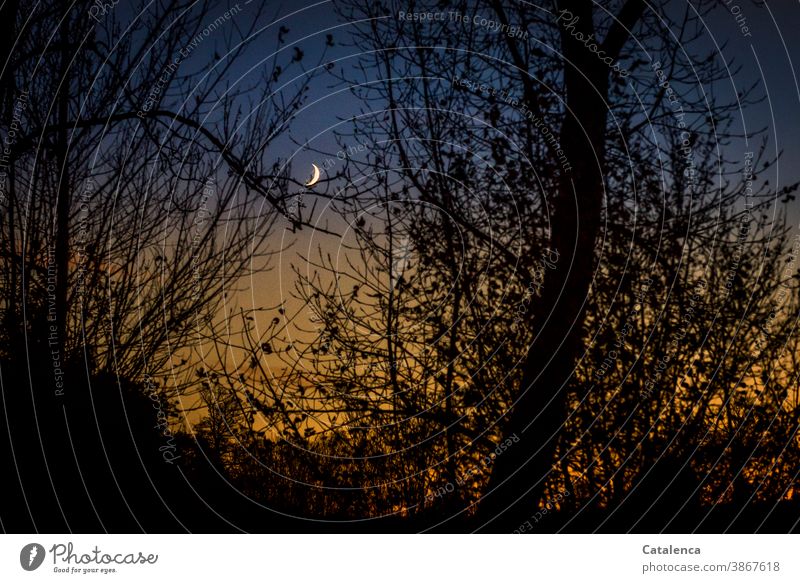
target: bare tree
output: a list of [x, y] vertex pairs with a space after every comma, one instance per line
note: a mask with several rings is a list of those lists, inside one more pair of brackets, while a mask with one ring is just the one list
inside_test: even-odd
[[[0, 352], [5, 380], [20, 389], [6, 393], [5, 407], [18, 412], [17, 439], [28, 430], [30, 441], [46, 426], [42, 457], [30, 460], [31, 472], [44, 472], [49, 457], [64, 457], [63, 448], [92, 428], [114, 424], [108, 399], [129, 389], [133, 400], [157, 395], [158, 413], [171, 410], [182, 387], [173, 380], [194, 363], [189, 359], [225, 299], [222, 292], [235, 293], [240, 275], [267, 270], [270, 253], [266, 243], [273, 224], [286, 213], [287, 183], [283, 160], [271, 148], [303, 103], [313, 73], [305, 70], [303, 52], [288, 45], [284, 29], [266, 32], [266, 7], [201, 2], [142, 2], [101, 13], [95, 4], [82, 1], [68, 5], [42, 1], [29, 9], [14, 2], [3, 5], [2, 115], [5, 144], [3, 159], [2, 252], [4, 334]], [[94, 449], [87, 443], [81, 456], [108, 456], [102, 438]], [[78, 475], [64, 473], [64, 491], [81, 488]], [[273, 48], [252, 59], [247, 51], [268, 44]], [[249, 65], [234, 85], [229, 78], [243, 64]], [[84, 424], [86, 411], [92, 411], [93, 423]], [[82, 516], [78, 509], [60, 515]]]

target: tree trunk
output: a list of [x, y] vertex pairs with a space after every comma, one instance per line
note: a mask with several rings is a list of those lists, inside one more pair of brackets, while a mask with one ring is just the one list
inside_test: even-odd
[[[568, 29], [560, 22], [563, 52], [565, 61], [564, 74], [567, 102], [559, 140], [573, 170], [562, 173], [553, 209], [551, 249], [558, 251], [557, 269], [546, 269], [543, 294], [529, 321], [536, 335], [523, 364], [520, 394], [510, 408], [506, 437], [515, 434], [521, 439], [496, 459], [487, 493], [481, 506], [480, 525], [489, 530], [508, 531], [516, 529], [534, 515], [542, 498], [548, 475], [556, 465], [555, 454], [560, 429], [567, 419], [566, 403], [570, 378], [582, 348], [584, 311], [594, 268], [594, 247], [599, 233], [604, 190], [605, 139], [609, 70], [600, 59], [573, 35], [578, 30], [586, 37], [594, 34], [591, 0], [569, 0], [558, 4], [576, 18], [574, 29]], [[603, 45], [607, 55], [616, 57], [627, 36], [619, 30], [626, 31], [640, 18], [643, 8], [639, 0], [630, 0], [621, 11], [617, 25], [612, 27]]]

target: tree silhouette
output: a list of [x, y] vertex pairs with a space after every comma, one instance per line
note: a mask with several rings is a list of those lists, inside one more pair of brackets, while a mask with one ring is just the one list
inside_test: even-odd
[[[320, 47], [287, 43], [291, 31], [260, 8], [186, 2], [118, 8], [97, 21], [87, 1], [68, 9], [47, 1], [30, 13], [14, 1], [4, 5], [0, 109], [7, 131], [2, 213], [3, 332], [0, 347], [4, 420], [1, 455], [18, 476], [0, 515], [4, 530], [148, 531], [365, 530], [652, 532], [792, 530], [797, 519], [798, 409], [798, 239], [787, 216], [797, 183], [778, 189], [766, 175], [776, 161], [762, 132], [743, 127], [746, 113], [763, 98], [756, 79], [742, 88], [731, 79], [744, 73], [717, 58], [704, 29], [713, 1], [682, 7], [669, 2], [564, 0], [540, 6], [522, 2], [456, 0], [412, 4], [338, 0], [334, 10], [348, 32], [341, 47], [327, 33]], [[350, 100], [328, 130], [316, 134], [297, 121], [317, 93]], [[294, 179], [291, 165], [297, 151], [314, 156], [325, 175], [313, 186]], [[276, 41], [265, 54], [254, 41], [265, 33]], [[346, 50], [328, 63], [332, 47]]]
[[[17, 469], [20, 483], [2, 520], [6, 529], [80, 530], [177, 528], [157, 509], [163, 507], [161, 473], [171, 472], [169, 480], [181, 479], [161, 455], [175, 445], [160, 432], [177, 424], [175, 406], [180, 387], [156, 374], [193, 368], [190, 356], [223, 302], [223, 283], [266, 268], [268, 255], [265, 243], [272, 225], [285, 210], [285, 182], [274, 182], [283, 164], [270, 148], [302, 104], [311, 74], [292, 79], [301, 68], [301, 57], [281, 51], [282, 40], [268, 61], [245, 60], [253, 69], [235, 92], [228, 85], [229, 76], [246, 55], [246, 38], [256, 32], [263, 9], [254, 5], [241, 26], [223, 29], [238, 13], [207, 2], [139, 3], [93, 18], [93, 3], [39, 3], [31, 10], [13, 1], [3, 6], [2, 118], [6, 129], [2, 223], [3, 335], [0, 341], [5, 416], [11, 431], [3, 433], [4, 464]], [[53, 485], [32, 505], [25, 491], [33, 482]], [[110, 507], [101, 512], [91, 504], [97, 492], [106, 492]], [[33, 447], [32, 455], [19, 456], [22, 442]], [[267, 211], [260, 208], [270, 184]]]

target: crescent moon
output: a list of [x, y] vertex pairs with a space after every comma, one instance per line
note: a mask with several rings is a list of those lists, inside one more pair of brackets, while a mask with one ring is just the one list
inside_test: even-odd
[[310, 187], [316, 184], [319, 180], [321, 175], [320, 170], [316, 165], [312, 163], [313, 171], [313, 175], [311, 179], [308, 183], [305, 184], [306, 187]]

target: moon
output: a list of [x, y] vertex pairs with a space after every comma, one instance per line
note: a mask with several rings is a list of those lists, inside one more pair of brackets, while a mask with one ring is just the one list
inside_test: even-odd
[[314, 185], [319, 181], [321, 173], [320, 170], [316, 165], [312, 163], [313, 171], [313, 175], [310, 181], [305, 184], [306, 187], [310, 187]]

